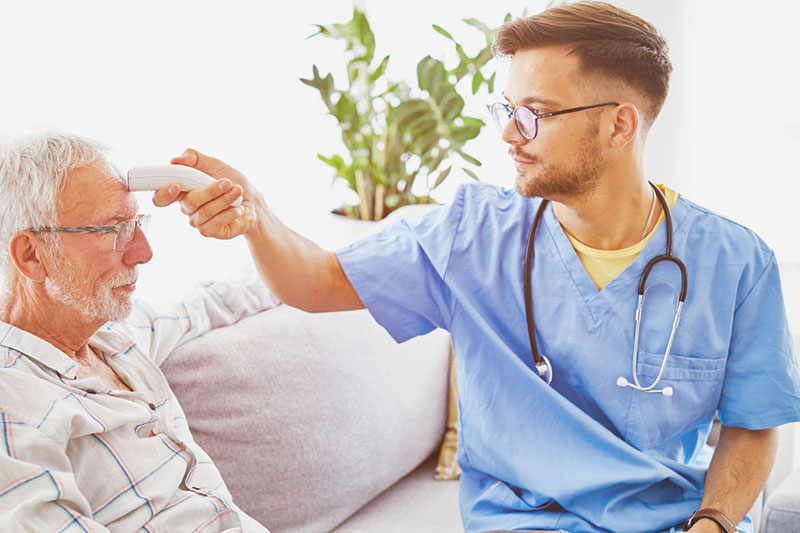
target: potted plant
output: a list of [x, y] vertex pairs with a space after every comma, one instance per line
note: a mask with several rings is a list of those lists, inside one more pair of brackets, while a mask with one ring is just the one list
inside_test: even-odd
[[317, 66], [313, 65], [312, 78], [300, 80], [317, 90], [329, 112], [338, 121], [347, 155], [318, 155], [319, 159], [334, 168], [334, 179], [344, 179], [359, 198], [359, 204], [335, 211], [365, 220], [380, 220], [395, 209], [407, 205], [433, 203], [430, 194], [450, 175], [457, 155], [462, 171], [472, 178], [478, 180], [474, 168], [482, 163], [464, 151], [464, 145], [478, 135], [485, 122], [464, 114], [464, 100], [456, 87], [469, 85], [474, 95], [484, 83], [492, 93], [495, 76], [485, 77], [481, 70], [492, 58], [491, 45], [495, 30], [474, 19], [463, 21], [484, 34], [486, 45], [474, 56], [468, 55], [460, 44], [444, 29], [434, 24], [433, 29], [454, 43], [459, 63], [449, 71], [442, 61], [426, 55], [417, 65], [417, 80], [415, 88], [402, 81], [392, 81], [387, 77], [388, 55], [379, 61], [375, 61], [375, 38], [364, 13], [355, 8], [351, 21], [343, 24], [318, 25], [318, 35], [345, 41], [347, 64], [347, 87], [336, 88], [332, 74], [321, 76]]

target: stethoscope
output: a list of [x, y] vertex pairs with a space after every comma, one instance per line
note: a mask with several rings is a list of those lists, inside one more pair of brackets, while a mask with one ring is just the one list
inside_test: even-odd
[[[665, 372], [687, 291], [687, 275], [684, 263], [672, 253], [673, 225], [670, 209], [665, 197], [659, 188], [651, 182], [648, 182], [653, 189], [664, 211], [666, 224], [666, 252], [651, 259], [647, 264], [640, 278], [638, 286], [638, 302], [635, 317], [635, 329], [632, 362], [633, 384], [621, 375], [615, 383], [621, 387], [628, 387], [647, 393], [659, 393], [665, 396], [673, 396], [673, 387], [668, 386], [661, 389], [655, 389]], [[681, 271], [681, 289], [669, 339], [658, 376], [650, 385], [644, 386], [639, 382], [637, 371], [639, 334], [644, 300], [645, 285], [650, 272], [655, 265], [663, 261], [673, 262]], [[549, 385], [553, 380], [553, 371], [551, 362], [544, 354], [540, 354], [537, 347], [533, 314], [531, 285], [532, 265], [535, 232], [549, 200], [542, 200], [532, 225], [528, 240], [526, 252], [524, 285], [526, 316], [531, 349], [536, 371]]]

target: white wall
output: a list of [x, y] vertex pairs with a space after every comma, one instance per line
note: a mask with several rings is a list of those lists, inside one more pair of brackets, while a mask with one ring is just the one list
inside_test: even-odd
[[[352, 198], [344, 186], [330, 187], [330, 169], [316, 159], [316, 152], [331, 153], [341, 150], [338, 131], [313, 90], [297, 81], [310, 73], [312, 63], [341, 75], [341, 47], [323, 38], [306, 39], [313, 31], [312, 24], [348, 20], [353, 4], [348, 0], [267, 3], [235, 1], [225, 3], [180, 1], [121, 4], [98, 1], [17, 3], [6, 4], [0, 23], [0, 45], [4, 51], [4, 81], [0, 88], [0, 133], [7, 136], [51, 127], [97, 138], [119, 149], [115, 160], [121, 167], [165, 161], [189, 145], [219, 156], [245, 171], [266, 195], [275, 211], [293, 228], [323, 241], [326, 211]], [[676, 187], [690, 198], [753, 227], [773, 246], [782, 261], [800, 262], [800, 254], [789, 217], [798, 194], [798, 172], [790, 160], [800, 146], [800, 107], [793, 101], [800, 93], [797, 69], [791, 66], [797, 43], [789, 27], [800, 9], [793, 2], [773, 3], [768, 15], [722, 0], [658, 2], [619, 0], [619, 4], [653, 21], [669, 39], [675, 69], [670, 96], [652, 132], [647, 155], [648, 176]], [[390, 72], [393, 77], [415, 80], [415, 64], [426, 54], [453, 59], [451, 45], [429, 27], [435, 22], [447, 28], [471, 50], [477, 49], [479, 34], [460, 21], [470, 16], [498, 26], [506, 12], [539, 11], [546, 2], [511, 0], [498, 7], [492, 2], [407, 0], [401, 4], [362, 0], [377, 36], [378, 52], [391, 54]], [[143, 269], [138, 295], [156, 301], [166, 300], [203, 278], [218, 277], [248, 261], [244, 242], [207, 242], [190, 229], [176, 209], [154, 210], [147, 194], [140, 194], [141, 210], [156, 212], [150, 236], [157, 256]], [[485, 181], [511, 186], [515, 172], [495, 131], [489, 127], [468, 149], [485, 163], [479, 173]], [[488, 120], [484, 106], [498, 97], [482, 92], [467, 101], [469, 111]], [[437, 196], [447, 202], [457, 184], [467, 179], [455, 172]], [[499, 70], [498, 91], [503, 88], [504, 64], [493, 60]]]

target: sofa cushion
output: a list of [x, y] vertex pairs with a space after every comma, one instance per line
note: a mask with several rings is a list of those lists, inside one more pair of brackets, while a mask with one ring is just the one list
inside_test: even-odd
[[185, 411], [195, 439], [214, 459], [238, 505], [274, 532], [328, 531], [421, 463], [439, 445], [445, 425], [449, 347], [449, 336], [441, 331], [397, 345], [366, 311], [308, 314], [283, 304], [226, 328], [215, 330], [176, 349], [162, 367]]
[[458, 496], [459, 490], [458, 481], [435, 481], [430, 474], [436, 463], [436, 453], [415, 470], [376, 498], [335, 529], [332, 533], [350, 533], [356, 531], [366, 533], [456, 533], [464, 531], [459, 508]]

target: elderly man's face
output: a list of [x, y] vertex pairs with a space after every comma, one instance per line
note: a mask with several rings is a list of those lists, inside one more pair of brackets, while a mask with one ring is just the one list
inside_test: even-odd
[[[133, 239], [123, 252], [114, 251], [114, 234], [95, 234], [61, 233], [62, 244], [61, 251], [52, 258], [45, 287], [50, 298], [54, 301], [79, 311], [87, 320], [103, 322], [120, 320], [129, 314], [131, 307], [131, 297], [137, 278], [136, 266], [151, 260], [152, 252], [145, 236], [138, 228]], [[67, 184], [60, 197], [62, 209], [59, 218], [59, 226], [99, 226], [112, 225], [136, 215], [138, 204], [123, 182], [102, 168], [87, 167], [71, 172]]]

